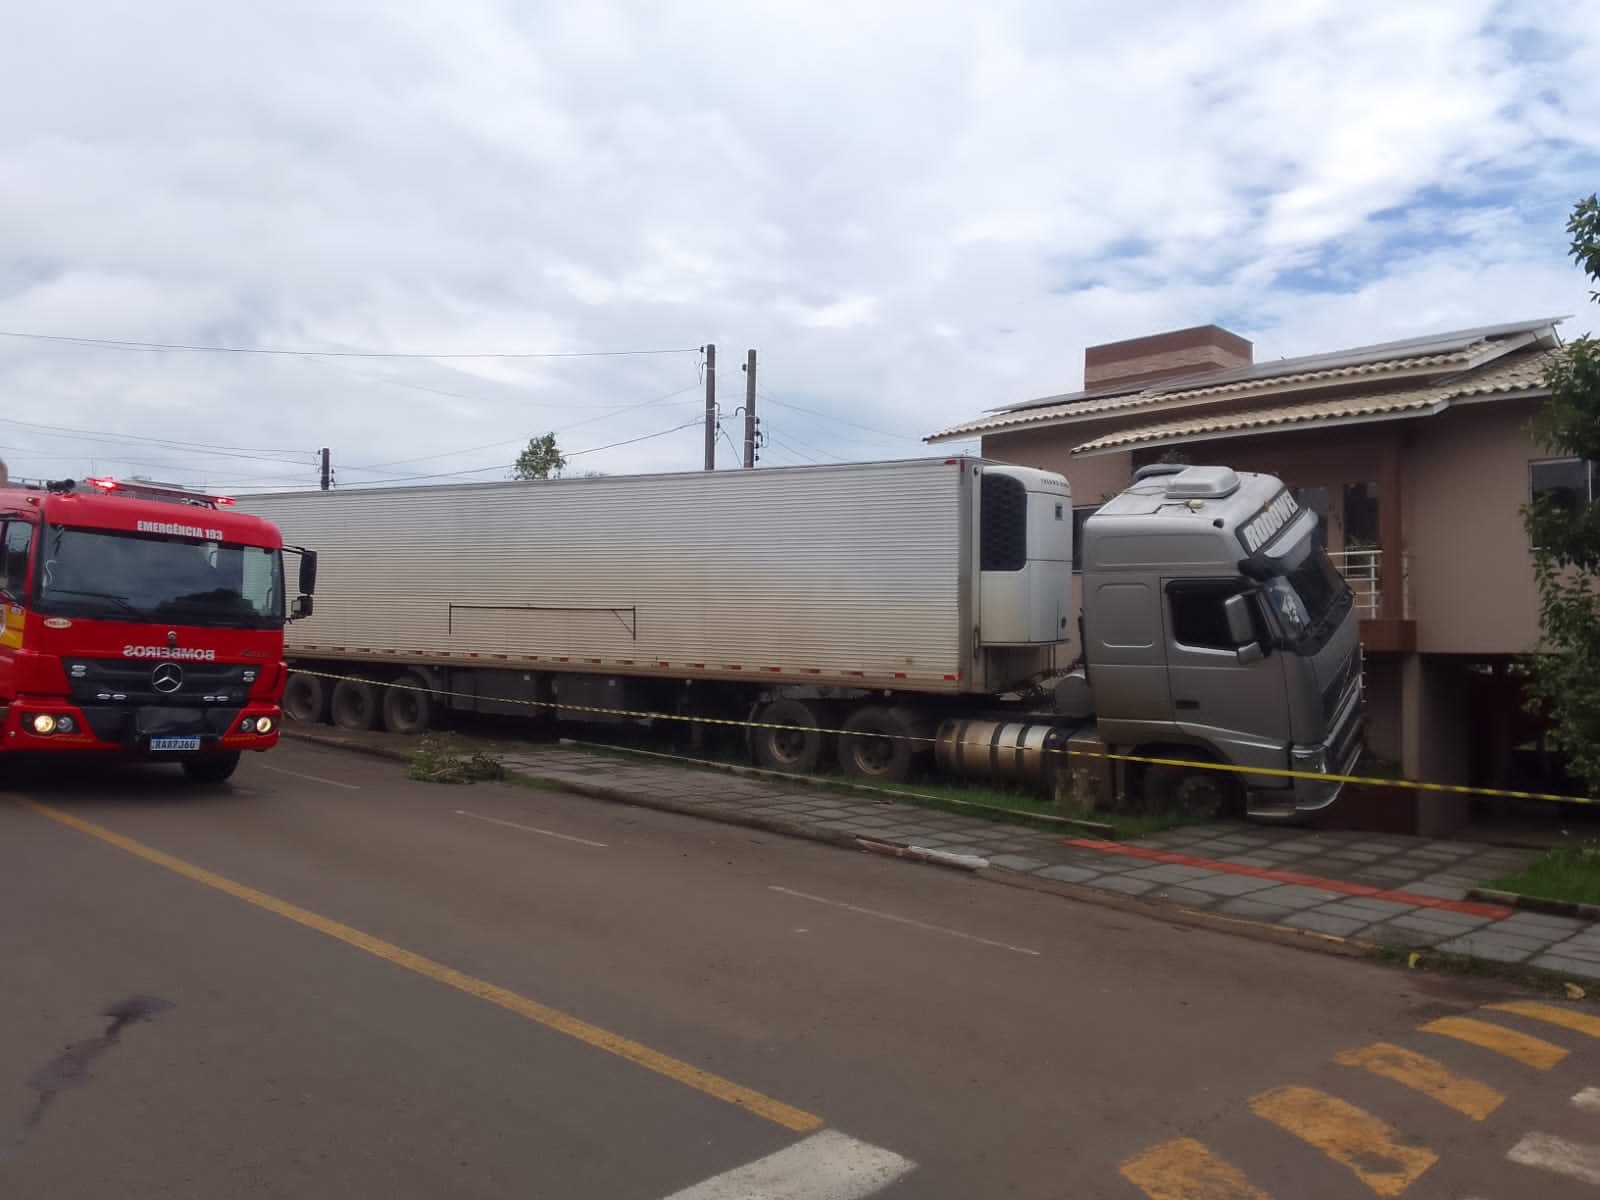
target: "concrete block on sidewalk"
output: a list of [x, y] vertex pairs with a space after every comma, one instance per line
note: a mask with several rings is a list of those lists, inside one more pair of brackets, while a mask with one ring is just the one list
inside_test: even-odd
[[1592, 979], [1600, 979], [1600, 962], [1577, 959], [1555, 953], [1549, 953], [1533, 959], [1531, 965], [1562, 974]]
[[1285, 918], [1282, 923], [1289, 926], [1342, 937], [1351, 936], [1369, 924], [1368, 920], [1332, 915], [1320, 909], [1297, 912]]
[[1102, 875], [1092, 881], [1092, 886], [1135, 896], [1142, 896], [1156, 889], [1160, 886], [1156, 881], [1130, 878], [1119, 875]]
[[1035, 873], [1048, 865], [1045, 861], [1019, 854], [1001, 854], [990, 859], [991, 865], [1006, 870], [1027, 873]]
[[1185, 886], [1217, 896], [1241, 896], [1279, 886], [1275, 881], [1252, 876], [1222, 873], [1218, 873], [1196, 879]]
[[1520, 963], [1528, 960], [1538, 951], [1519, 940], [1512, 940], [1490, 934], [1474, 934], [1439, 943], [1437, 947], [1441, 951], [1508, 963]]
[[1227, 899], [1218, 906], [1217, 911], [1228, 915], [1270, 923], [1279, 924], [1296, 910], [1281, 905], [1260, 902], [1253, 895]]
[[1209, 877], [1215, 874], [1205, 868], [1184, 866], [1176, 864], [1162, 864], [1157, 866], [1143, 867], [1123, 873], [1126, 878], [1143, 879], [1158, 883], [1173, 884], [1184, 884], [1190, 881]]
[[1102, 878], [1099, 873], [1085, 868], [1057, 865], [1035, 870], [1030, 872], [1041, 877], [1069, 883], [1084, 883]]

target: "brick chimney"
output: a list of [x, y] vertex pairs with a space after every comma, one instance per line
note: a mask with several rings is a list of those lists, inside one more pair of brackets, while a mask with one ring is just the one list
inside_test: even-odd
[[1224, 370], [1251, 365], [1253, 361], [1253, 343], [1215, 325], [1206, 325], [1089, 347], [1085, 352], [1084, 388], [1088, 390], [1114, 385], [1145, 383], [1179, 376]]

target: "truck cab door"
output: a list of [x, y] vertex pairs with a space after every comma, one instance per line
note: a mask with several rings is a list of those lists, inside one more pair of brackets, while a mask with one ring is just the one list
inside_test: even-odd
[[[1222, 758], [1243, 765], [1282, 766], [1290, 736], [1288, 695], [1280, 656], [1272, 653], [1267, 627], [1247, 580], [1209, 578], [1163, 580], [1163, 615], [1167, 647], [1168, 680], [1175, 722], [1185, 734], [1215, 749]], [[1276, 782], [1263, 779], [1260, 783], [1269, 787]]]
[[33, 531], [31, 523], [22, 520], [0, 518], [0, 703], [8, 703], [16, 696], [15, 657], [23, 642], [29, 579], [29, 560]]

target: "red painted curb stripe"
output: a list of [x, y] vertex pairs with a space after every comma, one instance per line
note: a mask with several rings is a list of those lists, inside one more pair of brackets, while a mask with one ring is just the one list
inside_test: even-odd
[[1501, 920], [1512, 915], [1514, 910], [1508, 907], [1470, 901], [1444, 899], [1404, 891], [1383, 889], [1367, 885], [1291, 872], [1232, 863], [1094, 839], [1061, 839], [1068, 846], [1164, 863], [1194, 867], [1227, 874], [1242, 875], [1351, 895]]

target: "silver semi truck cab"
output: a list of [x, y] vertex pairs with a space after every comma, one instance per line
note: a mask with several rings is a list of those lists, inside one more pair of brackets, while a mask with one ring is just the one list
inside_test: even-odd
[[[1141, 469], [1130, 486], [1087, 519], [1082, 533], [1084, 654], [1100, 738], [1112, 747], [1154, 757], [1207, 759], [1241, 768], [1346, 775], [1361, 751], [1361, 654], [1351, 592], [1323, 550], [1315, 514], [1301, 507], [1278, 478], [1217, 467], [1158, 466]], [[1242, 778], [1251, 816], [1293, 818], [1333, 803], [1339, 784], [1282, 775], [1191, 771], [1190, 786]]]

